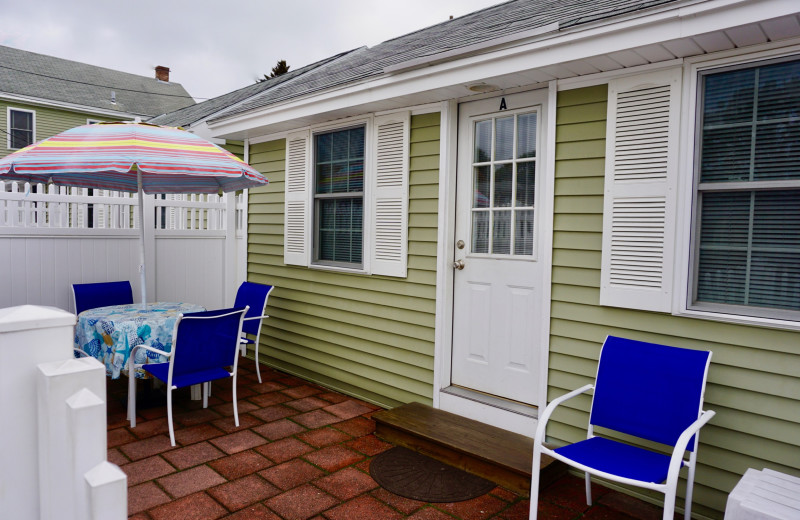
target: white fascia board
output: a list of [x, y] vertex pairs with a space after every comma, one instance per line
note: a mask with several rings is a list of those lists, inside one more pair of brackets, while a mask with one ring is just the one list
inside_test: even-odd
[[580, 59], [730, 28], [741, 25], [798, 13], [797, 0], [766, 0], [755, 2], [744, 0], [712, 0], [705, 2], [671, 5], [666, 9], [587, 28], [581, 27], [554, 35], [546, 34], [536, 41], [465, 58], [364, 81], [294, 99], [210, 123], [209, 127], [216, 136], [256, 137], [260, 133], [257, 128], [364, 105], [375, 104], [394, 98], [471, 83], [478, 80], [516, 73]]
[[107, 115], [121, 118], [150, 117], [144, 114], [137, 114], [111, 110], [45, 99], [3, 92], [0, 92], [0, 99], [7, 100], [39, 106], [45, 106], [73, 112], [88, 113], [98, 115]]

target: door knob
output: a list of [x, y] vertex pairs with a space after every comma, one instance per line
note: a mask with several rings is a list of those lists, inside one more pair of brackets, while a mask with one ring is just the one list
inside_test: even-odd
[[463, 270], [465, 266], [465, 265], [463, 260], [457, 260], [453, 262], [453, 268], [459, 270]]

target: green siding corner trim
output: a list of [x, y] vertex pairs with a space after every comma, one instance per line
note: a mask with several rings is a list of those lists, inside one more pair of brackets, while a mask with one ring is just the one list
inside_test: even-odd
[[[608, 334], [688, 348], [705, 349], [714, 351], [706, 395], [706, 407], [718, 413], [701, 435], [693, 512], [711, 518], [721, 518], [727, 495], [747, 468], [769, 468], [800, 476], [800, 452], [796, 449], [800, 431], [800, 333], [681, 317], [665, 314], [599, 306], [605, 154], [606, 85], [559, 92], [558, 96], [550, 348], [548, 380], [548, 401], [593, 380], [601, 344]], [[584, 438], [590, 404], [590, 398], [583, 396], [573, 400], [554, 416], [548, 430], [548, 439], [559, 444]], [[657, 502], [664, 499], [657, 495], [647, 495], [646, 499]]]
[[344, 273], [284, 265], [283, 258], [285, 140], [254, 144], [249, 149], [250, 164], [271, 179], [269, 186], [251, 190], [248, 205], [248, 280], [276, 285], [266, 311], [271, 317], [262, 328], [260, 353], [263, 361], [279, 369], [386, 407], [414, 401], [432, 404], [433, 386], [436, 263], [438, 200], [440, 113], [411, 116], [408, 273], [405, 279]]

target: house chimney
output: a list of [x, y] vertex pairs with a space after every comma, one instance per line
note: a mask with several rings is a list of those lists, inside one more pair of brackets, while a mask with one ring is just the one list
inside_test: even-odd
[[169, 76], [170, 70], [168, 67], [160, 66], [161, 65], [155, 67], [155, 77], [159, 80], [165, 82], [169, 82]]

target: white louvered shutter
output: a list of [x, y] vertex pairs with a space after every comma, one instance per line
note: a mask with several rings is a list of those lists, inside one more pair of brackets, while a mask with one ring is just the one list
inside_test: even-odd
[[674, 69], [610, 81], [609, 87], [600, 304], [604, 305], [664, 312], [671, 311], [672, 274], [674, 254], [680, 91], [681, 69]]
[[286, 137], [285, 186], [285, 219], [284, 242], [284, 260], [285, 264], [306, 266], [309, 264], [310, 232], [310, 147], [310, 132], [307, 130], [290, 134]]
[[371, 274], [406, 277], [407, 271], [408, 215], [409, 152], [410, 114], [407, 112], [375, 116], [373, 128], [375, 145], [374, 178], [372, 200], [372, 213], [374, 222], [371, 247]]

